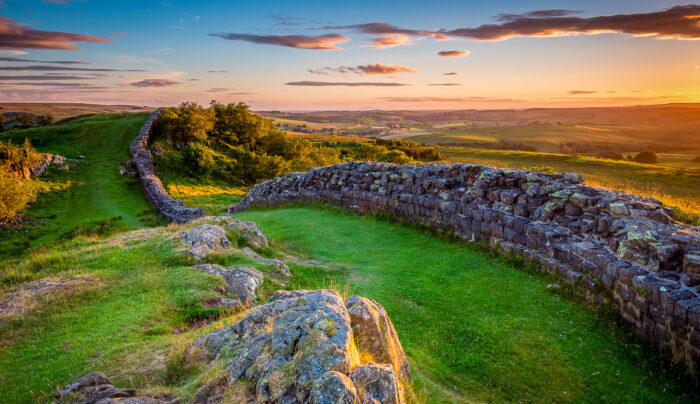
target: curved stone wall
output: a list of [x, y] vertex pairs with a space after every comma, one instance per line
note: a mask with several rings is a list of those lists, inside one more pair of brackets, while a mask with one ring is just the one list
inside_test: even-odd
[[697, 229], [674, 222], [671, 218], [672, 210], [651, 198], [643, 198], [617, 191], [586, 186], [578, 173], [549, 174], [524, 170], [497, 169], [487, 166], [463, 164], [443, 165], [401, 165], [354, 162], [313, 169], [305, 173], [293, 173], [256, 185], [238, 205], [229, 208], [229, 214], [258, 206], [277, 206], [293, 202], [311, 203], [324, 202], [355, 209], [361, 213], [390, 214], [405, 221], [451, 232], [467, 241], [487, 241], [494, 250], [536, 262], [542, 268], [558, 277], [599, 307], [610, 307], [645, 339], [656, 344], [660, 351], [684, 363], [692, 373], [700, 369], [700, 234]]
[[205, 215], [204, 210], [200, 208], [192, 208], [185, 206], [182, 200], [174, 198], [168, 194], [158, 177], [154, 173], [153, 163], [147, 145], [151, 133], [160, 113], [160, 109], [156, 109], [149, 117], [139, 131], [137, 136], [132, 142], [130, 146], [130, 152], [132, 156], [132, 160], [139, 173], [143, 189], [151, 203], [155, 206], [157, 210], [171, 222], [180, 223], [184, 223]]

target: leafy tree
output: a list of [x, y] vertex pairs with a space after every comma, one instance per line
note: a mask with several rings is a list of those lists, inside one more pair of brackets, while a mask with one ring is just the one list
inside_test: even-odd
[[47, 113], [38, 117], [37, 121], [40, 126], [46, 126], [50, 125], [54, 123], [55, 119], [54, 115], [51, 113]]
[[262, 137], [268, 135], [269, 133], [278, 131], [272, 122], [251, 112], [248, 106], [243, 103], [224, 105], [216, 102], [212, 102], [211, 107], [215, 116], [215, 121], [211, 135], [211, 143], [215, 144], [219, 142], [223, 142], [234, 145], [240, 145], [250, 150], [258, 150], [259, 142]]
[[260, 138], [259, 144], [261, 150], [268, 154], [282, 157], [289, 160], [301, 158], [309, 152], [313, 146], [312, 143], [306, 140], [289, 136], [279, 131], [275, 130], [270, 132], [264, 136]]
[[634, 156], [633, 161], [640, 163], [650, 164], [654, 164], [658, 162], [658, 160], [657, 156], [654, 152], [648, 151], [644, 151]]
[[183, 102], [178, 108], [167, 108], [162, 111], [160, 118], [160, 124], [165, 126], [166, 132], [171, 139], [178, 143], [179, 149], [192, 142], [206, 142], [208, 138], [208, 133], [214, 128], [214, 112], [210, 109], [201, 107], [196, 102]]
[[4, 129], [4, 126], [6, 122], [6, 119], [4, 115], [2, 114], [0, 114], [0, 131], [1, 133]]
[[18, 128], [29, 128], [35, 125], [36, 121], [35, 116], [30, 114], [24, 114], [23, 115], [19, 115], [16, 119]]

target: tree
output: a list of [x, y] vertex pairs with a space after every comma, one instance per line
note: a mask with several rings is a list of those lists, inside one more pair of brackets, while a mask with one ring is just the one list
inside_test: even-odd
[[208, 134], [212, 129], [214, 125], [214, 115], [212, 109], [206, 109], [193, 102], [183, 102], [178, 108], [167, 108], [162, 111], [160, 118], [160, 123], [166, 127], [166, 132], [171, 139], [178, 143], [181, 148], [192, 142], [206, 142], [208, 138]]
[[22, 129], [23, 128], [29, 128], [35, 125], [36, 120], [34, 115], [28, 114], [24, 114], [23, 115], [19, 115], [16, 119], [18, 128]]
[[54, 115], [51, 113], [46, 113], [46, 114], [39, 116], [37, 121], [40, 126], [44, 126], [51, 125], [55, 120]]
[[215, 123], [211, 135], [211, 141], [212, 145], [222, 142], [232, 145], [239, 145], [249, 150], [259, 150], [259, 142], [262, 137], [267, 135], [272, 132], [277, 130], [272, 122], [251, 112], [248, 106], [243, 103], [224, 105], [213, 101], [210, 108], [214, 111], [215, 119]]
[[634, 156], [633, 161], [640, 163], [649, 164], [654, 164], [658, 162], [658, 160], [657, 156], [654, 152], [648, 151], [644, 151]]
[[4, 115], [2, 114], [0, 114], [0, 131], [1, 133], [4, 129], [4, 126], [6, 122], [6, 119]]
[[17, 214], [28, 203], [33, 199], [33, 194], [30, 186], [19, 179], [11, 177], [9, 174], [2, 170], [0, 170], [0, 222], [11, 218]]

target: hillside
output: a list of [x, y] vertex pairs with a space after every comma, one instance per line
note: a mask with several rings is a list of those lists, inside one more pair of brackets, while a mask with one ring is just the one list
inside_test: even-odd
[[0, 103], [0, 112], [10, 120], [16, 115], [21, 114], [43, 115], [48, 113], [52, 114], [58, 120], [74, 116], [89, 114], [124, 113], [151, 111], [154, 108], [123, 105], [111, 105], [95, 104], [73, 103]]
[[[30, 226], [4, 233], [0, 263], [0, 306], [8, 307], [4, 298], [27, 292], [27, 282], [74, 283], [59, 292], [26, 298], [27, 307], [0, 319], [7, 326], [0, 327], [0, 396], [11, 402], [45, 401], [69, 382], [91, 371], [103, 371], [120, 387], [135, 387], [152, 394], [168, 392], [188, 402], [198, 388], [220, 376], [216, 367], [206, 370], [188, 362], [185, 349], [202, 334], [236, 323], [246, 312], [237, 308], [224, 310], [210, 304], [222, 300], [223, 279], [193, 267], [195, 260], [182, 252], [190, 248], [179, 234], [205, 223], [224, 227], [232, 245], [207, 254], [203, 262], [224, 267], [247, 267], [261, 272], [264, 278], [254, 302], [265, 303], [276, 290], [335, 288], [345, 295], [356, 294], [381, 302], [391, 319], [408, 357], [414, 378], [409, 402], [694, 402], [698, 400], [696, 384], [643, 343], [566, 288], [552, 285], [559, 281], [520, 261], [497, 257], [475, 246], [421, 232], [418, 228], [326, 207], [292, 207], [254, 210], [234, 215], [237, 219], [254, 221], [273, 242], [269, 247], [252, 246], [258, 256], [284, 261], [292, 275], [285, 280], [277, 264], [261, 262], [244, 252], [250, 241], [230, 219], [214, 218], [183, 226], [164, 226], [150, 207], [137, 181], [120, 176], [119, 168], [128, 158], [128, 146], [147, 115], [105, 115], [82, 117], [48, 127], [4, 133], [0, 137], [19, 142], [28, 137], [39, 151], [61, 154], [72, 160], [70, 170], [53, 170], [48, 177], [31, 180], [44, 193], [26, 210]], [[462, 149], [445, 149], [447, 161], [468, 161], [572, 171], [587, 169], [598, 179], [619, 183], [624, 176], [635, 177], [635, 186], [647, 186], [680, 200], [696, 204], [695, 177], [659, 167], [546, 154], [508, 153]], [[248, 188], [163, 169], [163, 181], [172, 195], [217, 216], [243, 195]]]

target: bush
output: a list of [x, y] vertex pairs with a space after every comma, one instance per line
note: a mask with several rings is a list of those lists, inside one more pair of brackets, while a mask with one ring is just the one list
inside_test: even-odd
[[205, 142], [208, 140], [208, 132], [212, 131], [214, 124], [214, 111], [210, 109], [206, 109], [193, 102], [184, 102], [177, 108], [167, 108], [162, 111], [159, 123], [164, 126], [166, 135], [171, 139], [181, 148], [192, 142], [198, 141]]
[[48, 113], [38, 117], [37, 121], [40, 126], [44, 126], [51, 125], [55, 120], [54, 115], [50, 113]]
[[647, 164], [654, 164], [658, 162], [658, 159], [655, 153], [650, 151], [643, 151], [636, 155], [633, 159], [634, 162], [642, 163]]
[[33, 192], [28, 184], [19, 179], [11, 177], [8, 173], [0, 170], [0, 221], [4, 221], [13, 217], [25, 207], [33, 198]]
[[189, 174], [193, 176], [209, 176], [216, 166], [216, 163], [214, 157], [214, 153], [211, 149], [204, 145], [199, 143], [190, 143], [182, 150], [182, 158], [183, 164], [186, 168]]
[[608, 153], [602, 153], [598, 155], [598, 157], [611, 160], [626, 160], [625, 156], [620, 153], [610, 152], [606, 152]]
[[17, 125], [15, 126], [19, 129], [25, 128], [29, 128], [34, 126], [36, 122], [35, 116], [30, 114], [23, 114], [16, 117]]

